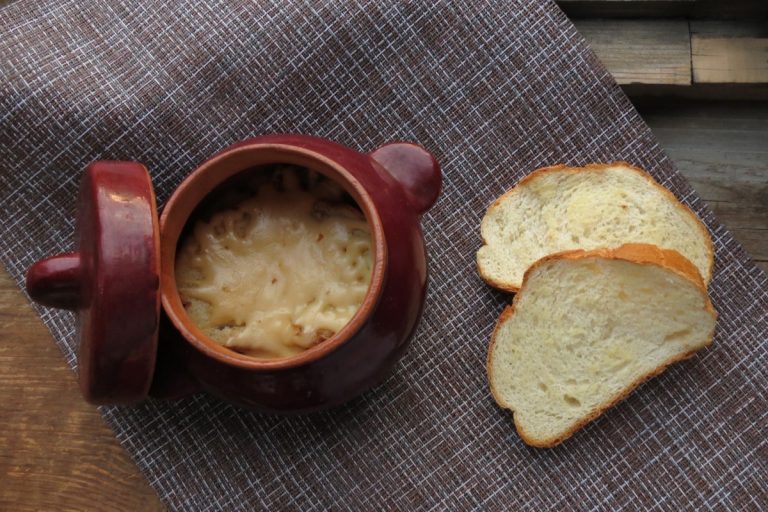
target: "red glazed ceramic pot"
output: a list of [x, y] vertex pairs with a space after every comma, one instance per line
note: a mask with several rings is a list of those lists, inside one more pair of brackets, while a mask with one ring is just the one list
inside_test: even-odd
[[[201, 389], [243, 406], [273, 412], [307, 412], [337, 405], [359, 394], [383, 379], [403, 352], [421, 317], [427, 282], [427, 261], [419, 219], [439, 196], [441, 181], [439, 165], [427, 151], [411, 143], [391, 143], [365, 155], [325, 139], [299, 135], [272, 135], [250, 139], [234, 145], [211, 158], [190, 174], [171, 196], [159, 219], [159, 240], [152, 188], [146, 170], [140, 164], [121, 162], [98, 162], [88, 167], [81, 185], [78, 221], [78, 252], [38, 261], [28, 272], [27, 289], [32, 298], [44, 304], [78, 311], [80, 382], [86, 398], [95, 403], [130, 403], [151, 396], [173, 398]], [[209, 339], [189, 320], [176, 288], [174, 267], [176, 252], [183, 230], [207, 196], [242, 173], [270, 164], [291, 164], [317, 171], [342, 185], [358, 203], [372, 229], [374, 266], [370, 285], [362, 305], [350, 322], [334, 336], [294, 357], [265, 361], [237, 353]], [[158, 296], [164, 313], [158, 316]]]

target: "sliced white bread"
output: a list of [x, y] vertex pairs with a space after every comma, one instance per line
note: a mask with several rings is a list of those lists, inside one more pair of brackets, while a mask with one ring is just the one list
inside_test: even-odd
[[548, 256], [538, 261], [527, 271], [520, 291], [499, 318], [489, 348], [487, 371], [492, 396], [501, 407], [514, 411], [514, 420], [518, 433], [527, 444], [540, 447], [554, 447], [618, 402], [644, 381], [662, 372], [670, 364], [689, 357], [711, 343], [717, 317], [697, 269], [679, 253], [644, 244], [628, 244], [612, 250], [572, 251]]
[[568, 250], [616, 247], [625, 243], [648, 243], [680, 252], [696, 266], [708, 285], [711, 277], [713, 264], [713, 246], [707, 229], [693, 212], [645, 172], [624, 162], [616, 162], [609, 164], [594, 164], [583, 167], [554, 166], [536, 170], [523, 179], [512, 189], [497, 199], [488, 209], [481, 223], [481, 234], [484, 244], [477, 253], [478, 274], [489, 284], [500, 289], [513, 292], [519, 289], [526, 269], [537, 260], [547, 255]]

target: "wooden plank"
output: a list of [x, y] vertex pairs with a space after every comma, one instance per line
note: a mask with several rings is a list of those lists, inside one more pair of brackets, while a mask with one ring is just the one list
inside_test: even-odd
[[768, 252], [755, 252], [760, 250], [764, 251], [765, 247], [763, 243], [766, 236], [766, 230], [744, 229], [739, 229], [733, 233], [738, 236], [739, 242], [745, 247], [750, 247], [749, 254], [759, 266], [765, 270], [768, 269]]
[[719, 20], [715, 21], [711, 20], [692, 20], [690, 23], [690, 29], [691, 33], [703, 37], [718, 38], [716, 37], [737, 38], [764, 38], [768, 37], [768, 24], [765, 20], [759, 21], [748, 20], [728, 21]]
[[0, 267], [0, 328], [3, 333], [0, 349], [0, 510], [20, 512], [38, 510], [88, 510], [111, 511], [140, 510], [156, 511], [164, 509], [158, 497], [103, 420], [95, 407], [85, 403], [80, 394], [73, 372], [69, 369], [49, 333], [5, 270]]
[[693, 35], [691, 40], [692, 46], [693, 80], [697, 83], [768, 83], [768, 39], [741, 38], [737, 39], [715, 38], [703, 38]]
[[691, 42], [693, 81], [697, 83], [768, 83], [768, 21], [752, 22], [693, 21], [691, 25]]
[[733, 234], [762, 268], [768, 269], [768, 106], [764, 103], [737, 102], [717, 103], [659, 99], [656, 103], [638, 106], [638, 110], [651, 128], [658, 141], [699, 194], [713, 209], [718, 218]]
[[691, 81], [691, 51], [688, 22], [683, 20], [660, 20], [652, 22], [633, 20], [574, 20], [575, 25], [588, 42], [599, 58], [619, 84], [650, 84], [689, 85]]

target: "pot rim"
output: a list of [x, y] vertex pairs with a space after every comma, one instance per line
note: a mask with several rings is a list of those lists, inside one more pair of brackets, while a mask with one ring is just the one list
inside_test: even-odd
[[[161, 244], [161, 299], [163, 308], [174, 326], [185, 340], [205, 356], [227, 365], [250, 370], [281, 370], [303, 366], [320, 359], [344, 345], [360, 330], [372, 315], [383, 291], [388, 255], [383, 225], [377, 209], [369, 193], [348, 169], [319, 153], [297, 145], [268, 142], [253, 142], [224, 151], [205, 161], [185, 178], [166, 203], [160, 218]], [[373, 267], [370, 284], [362, 303], [348, 323], [330, 338], [296, 355], [278, 359], [261, 359], [238, 353], [218, 343], [207, 336], [189, 318], [179, 296], [175, 276], [175, 263], [177, 247], [181, 233], [195, 208], [219, 185], [231, 177], [252, 167], [281, 163], [294, 164], [309, 168], [337, 182], [351, 194], [362, 211], [372, 229], [373, 245]], [[228, 172], [220, 173], [202, 194], [195, 189], [201, 179], [219, 171], [221, 165], [234, 157], [266, 152], [273, 153], [276, 157]], [[200, 197], [185, 214], [182, 222], [172, 222], [184, 212], [186, 198], [191, 195]], [[169, 230], [173, 230], [174, 240], [169, 239]]]

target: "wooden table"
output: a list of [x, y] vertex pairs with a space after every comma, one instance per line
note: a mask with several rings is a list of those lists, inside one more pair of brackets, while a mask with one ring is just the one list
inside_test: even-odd
[[70, 370], [48, 331], [5, 270], [0, 270], [0, 328], [4, 334], [0, 349], [0, 511], [63, 510], [163, 510], [162, 505], [154, 492], [103, 420], [96, 408], [84, 402], [79, 392], [74, 373]]
[[[94, 407], [87, 404], [80, 397], [74, 375], [69, 369], [49, 333], [6, 272], [0, 272], [0, 329], [4, 334], [0, 349], [0, 510], [162, 510], [162, 504]], [[703, 104], [674, 102], [654, 103], [640, 109], [662, 144], [694, 186], [755, 258], [763, 269], [768, 271], [768, 107], [754, 104]]]

